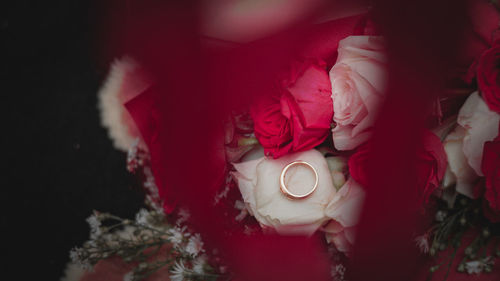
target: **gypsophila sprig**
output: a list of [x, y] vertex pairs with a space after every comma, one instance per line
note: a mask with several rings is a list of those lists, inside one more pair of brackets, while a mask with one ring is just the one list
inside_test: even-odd
[[203, 248], [203, 242], [201, 239], [200, 234], [196, 234], [192, 236], [191, 236], [185, 249], [187, 253], [194, 257], [199, 256], [197, 255], [204, 251]]
[[188, 231], [186, 226], [170, 225], [163, 213], [141, 209], [137, 214], [135, 220], [128, 220], [111, 214], [95, 212], [87, 220], [91, 230], [90, 240], [84, 243], [83, 247], [73, 249], [70, 253], [71, 260], [85, 269], [89, 270], [100, 261], [115, 256], [121, 257], [125, 262], [136, 264], [133, 270], [124, 276], [124, 280], [141, 280], [165, 267], [169, 268], [172, 280], [214, 280], [220, 275], [208, 264], [206, 255], [201, 255], [205, 252], [200, 234], [193, 234]]
[[345, 278], [346, 267], [344, 265], [340, 264], [335, 264], [337, 265], [332, 266], [331, 271], [331, 275], [333, 279], [333, 281], [346, 281]]
[[[436, 256], [438, 252], [452, 248], [451, 254], [446, 261], [443, 261], [430, 268], [431, 274], [443, 266], [445, 266], [448, 273], [451, 269], [451, 265], [456, 256], [459, 249], [463, 246], [464, 256], [455, 270], [466, 273], [475, 274], [490, 272], [495, 261], [493, 256], [486, 256], [487, 250], [491, 242], [500, 238], [500, 233], [499, 224], [492, 223], [483, 216], [482, 209], [481, 200], [473, 200], [459, 194], [452, 207], [442, 201], [435, 216], [434, 225], [424, 234], [415, 239], [417, 245], [423, 253], [427, 253], [432, 256]], [[477, 233], [472, 241], [468, 245], [463, 245], [463, 238], [466, 233]], [[495, 235], [497, 239], [492, 239]]]

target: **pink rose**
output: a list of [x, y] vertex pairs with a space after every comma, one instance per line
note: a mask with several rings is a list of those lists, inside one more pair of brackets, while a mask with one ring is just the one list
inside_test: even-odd
[[370, 129], [373, 124], [379, 106], [383, 100], [384, 96], [387, 75], [385, 50], [382, 38], [377, 36], [350, 36], [340, 41], [337, 61], [330, 71], [334, 114], [333, 119], [336, 125], [332, 132], [335, 149], [341, 150], [352, 150], [367, 140], [370, 135]]
[[251, 114], [254, 121], [255, 136], [264, 148], [265, 154], [278, 158], [288, 153], [308, 150], [322, 143], [328, 135], [332, 116], [331, 88], [325, 64], [321, 62], [316, 63], [309, 61], [302, 63], [296, 63], [292, 66], [289, 76], [282, 80], [279, 86], [272, 90], [270, 94], [263, 95], [261, 99], [251, 107]]

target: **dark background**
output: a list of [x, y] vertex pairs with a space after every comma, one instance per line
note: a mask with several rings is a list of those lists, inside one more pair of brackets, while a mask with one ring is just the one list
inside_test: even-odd
[[88, 238], [89, 230], [85, 220], [93, 210], [108, 211], [126, 217], [132, 217], [142, 204], [142, 195], [136, 179], [126, 171], [125, 164], [126, 155], [113, 148], [105, 130], [100, 125], [96, 94], [106, 74], [113, 54], [102, 55], [105, 43], [102, 32], [102, 19], [108, 11], [99, 6], [99, 1], [82, 0], [46, 1], [33, 1], [17, 0], [0, 4], [2, 58], [0, 62], [1, 74], [2, 113], [8, 113], [2, 135], [6, 167], [2, 169], [4, 175], [1, 190], [1, 229], [3, 242], [0, 241], [2, 256], [8, 258], [8, 263], [2, 262], [2, 276], [7, 277], [10, 272], [14, 273], [12, 280], [57, 280], [61, 277], [72, 247], [80, 245]]

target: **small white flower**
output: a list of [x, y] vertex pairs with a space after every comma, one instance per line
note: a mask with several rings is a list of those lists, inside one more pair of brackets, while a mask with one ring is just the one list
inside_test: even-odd
[[335, 268], [336, 268], [336, 272], [343, 276], [345, 274], [346, 268], [341, 264], [337, 264]]
[[470, 261], [465, 264], [465, 267], [468, 274], [478, 274], [482, 272], [482, 265], [480, 261]]
[[422, 253], [428, 253], [429, 251], [429, 238], [427, 233], [425, 234], [424, 234], [415, 238], [415, 241], [418, 248], [419, 248]]
[[149, 225], [149, 216], [150, 216], [149, 212], [145, 209], [140, 209], [138, 213], [136, 215], [135, 220], [137, 224], [144, 225]]
[[176, 261], [173, 268], [170, 272], [171, 273], [170, 278], [171, 281], [183, 281], [185, 276], [186, 270], [185, 266], [182, 260], [179, 262]]
[[490, 256], [487, 257], [480, 260], [470, 261], [465, 263], [465, 268], [468, 274], [479, 274], [484, 271], [487, 267], [491, 267], [494, 263], [494, 259]]
[[447, 213], [444, 211], [441, 210], [437, 212], [435, 216], [435, 220], [439, 222], [440, 222], [444, 221], [445, 217], [446, 219]]
[[244, 228], [243, 233], [246, 235], [251, 235], [255, 233], [256, 231], [256, 230], [246, 225], [244, 225]]
[[203, 243], [201, 239], [200, 234], [196, 234], [192, 236], [191, 236], [186, 247], [186, 252], [193, 256], [197, 256], [199, 253], [203, 251]]
[[193, 263], [193, 268], [192, 268], [194, 272], [200, 275], [203, 275], [204, 273], [204, 267], [206, 263], [206, 256], [200, 256], [200, 257], [194, 260]]
[[241, 221], [247, 216], [248, 212], [248, 211], [246, 207], [245, 203], [239, 200], [236, 200], [235, 203], [234, 207], [239, 210], [240, 210], [240, 212], [235, 218], [236, 221]]
[[70, 250], [70, 259], [73, 263], [77, 263], [77, 265], [80, 261], [80, 256], [78, 251], [79, 250], [75, 248]]
[[243, 201], [237, 200], [236, 199], [234, 207], [239, 210], [247, 209], [246, 208], [245, 203]]
[[90, 227], [91, 238], [94, 238], [101, 235], [102, 234], [100, 226], [101, 226], [101, 221], [97, 218], [96, 214], [92, 214], [91, 216], [86, 219], [86, 220]]
[[220, 273], [224, 274], [227, 273], [228, 269], [227, 266], [219, 266], [219, 269]]
[[88, 271], [92, 271], [93, 269], [92, 265], [86, 260], [85, 261], [82, 257], [83, 253], [83, 249], [79, 248], [74, 248], [70, 250], [70, 258], [72, 262], [72, 263], [76, 264], [83, 269]]
[[129, 172], [133, 172], [138, 168], [140, 164], [138, 150], [138, 146], [140, 139], [141, 138], [137, 137], [129, 148], [127, 152], [127, 169]]
[[145, 182], [144, 180], [143, 185], [147, 192], [146, 198], [146, 204], [148, 205], [154, 210], [159, 213], [163, 213], [162, 201], [160, 197], [159, 196], [158, 189], [155, 183], [155, 179], [152, 171], [150, 167], [146, 165], [144, 166], [143, 167], [143, 171], [145, 178]]
[[223, 190], [217, 194], [216, 195], [214, 198], [214, 205], [217, 205], [222, 199], [227, 197], [228, 194], [230, 189], [230, 185], [228, 184], [226, 184]]
[[168, 239], [176, 248], [180, 243], [181, 245], [184, 235], [182, 229], [178, 228], [179, 227], [175, 227], [170, 229], [169, 228], [168, 232], [170, 235], [168, 238]]
[[147, 190], [149, 192], [153, 195], [158, 195], [157, 187], [156, 185], [154, 176], [152, 171], [150, 167], [146, 166], [145, 166], [143, 170], [145, 176], [145, 180], [143, 184], [144, 186]]
[[133, 272], [129, 272], [123, 276], [123, 281], [132, 281], [134, 280], [134, 276]]
[[343, 281], [345, 280], [344, 277], [346, 269], [346, 267], [345, 266], [341, 264], [336, 264], [338, 265], [332, 266], [331, 271], [331, 276], [333, 277], [334, 281]]

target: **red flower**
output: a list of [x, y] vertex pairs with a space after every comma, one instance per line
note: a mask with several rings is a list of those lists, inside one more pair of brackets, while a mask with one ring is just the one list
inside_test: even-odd
[[[463, 46], [461, 46], [461, 61], [465, 66], [470, 66], [472, 62], [472, 71], [476, 66], [477, 60], [481, 55], [484, 52], [492, 46], [496, 38], [500, 20], [500, 14], [494, 4], [490, 3], [492, 1], [478, 0], [467, 0], [467, 15], [466, 24], [463, 35], [465, 40]], [[474, 75], [473, 71], [471, 72], [466, 79], [469, 84]]]
[[322, 143], [328, 135], [333, 114], [333, 108], [331, 96], [331, 86], [325, 63], [321, 62], [316, 63], [311, 61], [301, 63], [295, 63], [291, 68], [289, 76], [280, 81], [279, 85], [268, 94], [263, 96], [251, 109], [251, 114], [254, 121], [255, 136], [264, 148], [266, 154], [277, 158], [291, 152], [308, 150]]
[[[437, 188], [445, 173], [447, 162], [444, 148], [439, 138], [434, 134], [426, 130], [423, 135], [423, 145], [421, 149], [417, 150], [417, 160], [416, 164], [417, 174], [417, 185], [419, 192], [422, 196], [421, 200], [426, 201], [433, 191]], [[365, 187], [369, 186], [368, 174], [366, 169], [371, 145], [367, 144], [359, 148], [350, 158], [348, 162], [349, 170], [351, 177]], [[389, 166], [387, 170], [391, 170]]]
[[483, 98], [488, 105], [491, 110], [500, 113], [500, 44], [498, 44], [485, 51], [481, 56], [478, 62], [477, 69], [477, 82]]
[[486, 183], [486, 187], [485, 198], [489, 201], [489, 206], [492, 210], [494, 212], [498, 213], [500, 210], [500, 134], [493, 141], [489, 141], [484, 144], [482, 163], [481, 168], [485, 176]]

